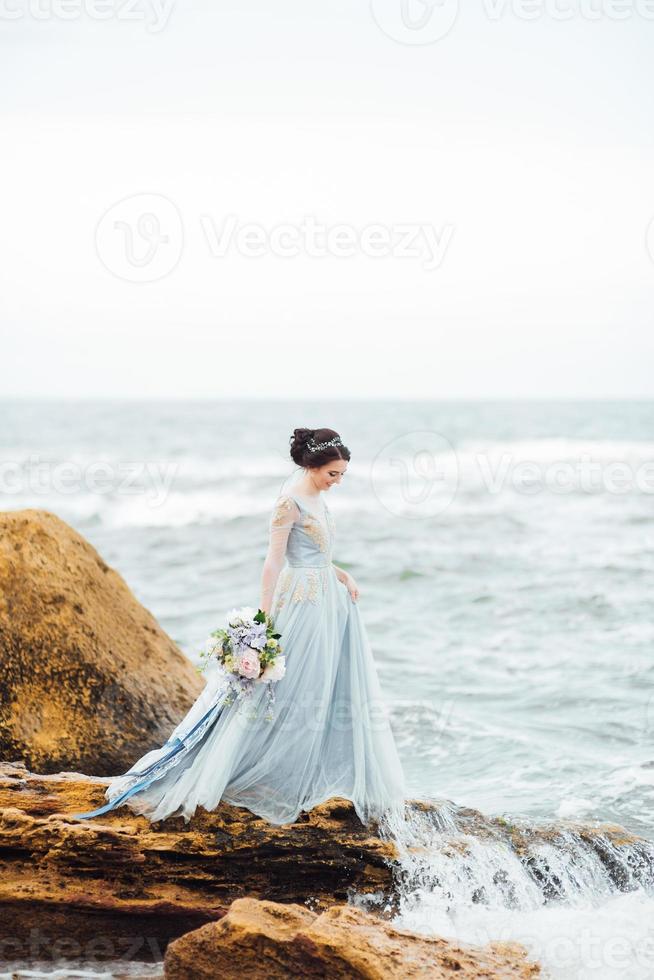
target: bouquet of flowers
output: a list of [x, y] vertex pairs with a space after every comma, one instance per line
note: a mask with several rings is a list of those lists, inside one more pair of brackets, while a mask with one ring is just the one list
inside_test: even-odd
[[269, 614], [260, 609], [255, 612], [252, 607], [244, 607], [227, 613], [225, 627], [217, 629], [210, 634], [211, 640], [207, 649], [200, 653], [202, 664], [200, 671], [204, 670], [210, 661], [216, 659], [229, 681], [231, 698], [225, 703], [233, 703], [234, 699], [242, 700], [252, 696], [256, 684], [267, 684], [268, 706], [265, 720], [272, 720], [272, 706], [274, 702], [274, 684], [285, 675], [285, 658], [281, 653], [282, 648], [279, 643], [281, 634], [275, 632], [274, 623]]

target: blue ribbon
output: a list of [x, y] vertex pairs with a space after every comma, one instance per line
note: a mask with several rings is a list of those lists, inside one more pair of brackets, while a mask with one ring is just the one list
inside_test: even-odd
[[71, 814], [72, 818], [83, 819], [90, 818], [104, 814], [119, 806], [128, 798], [146, 788], [157, 778], [157, 770], [180, 752], [188, 738], [204, 723], [218, 707], [219, 711], [223, 706], [223, 701], [211, 707], [183, 738], [176, 737], [167, 741], [164, 745], [173, 744], [174, 748], [162, 758], [154, 762], [143, 771], [134, 773], [135, 776], [146, 776], [152, 772], [155, 773], [148, 779], [142, 780], [102, 807], [88, 812]]

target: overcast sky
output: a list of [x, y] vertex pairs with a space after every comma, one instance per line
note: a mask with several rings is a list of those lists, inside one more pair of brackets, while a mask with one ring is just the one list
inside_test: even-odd
[[0, 21], [2, 88], [2, 394], [8, 396], [269, 397], [654, 397], [654, 170], [652, 92], [654, 88], [654, 0], [469, 0], [460, 9], [450, 0], [427, 7], [419, 0], [332, 0], [324, 5], [305, 0], [151, 3], [137, 0], [1, 0]]

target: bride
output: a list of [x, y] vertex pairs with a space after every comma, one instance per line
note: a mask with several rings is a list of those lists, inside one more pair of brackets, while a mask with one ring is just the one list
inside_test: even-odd
[[340, 484], [351, 454], [334, 430], [297, 428], [291, 437], [290, 456], [303, 471], [300, 480], [277, 498], [270, 518], [268, 548], [262, 571], [260, 607], [272, 616], [286, 660], [286, 674], [276, 683], [273, 721], [264, 719], [264, 684], [258, 685], [246, 712], [241, 702], [231, 700], [225, 676], [215, 662], [200, 695], [163, 747], [147, 753], [124, 775], [113, 778], [104, 795], [109, 802], [97, 810], [73, 815], [81, 819], [99, 816], [123, 804], [152, 822], [182, 815], [187, 823], [199, 805], [211, 812], [222, 801], [247, 808], [275, 825], [294, 822], [301, 813], [334, 796], [350, 800], [363, 823], [404, 811], [404, 776], [385, 708], [367, 633], [358, 606], [359, 590], [352, 576], [332, 563], [334, 520], [324, 498], [331, 487]]

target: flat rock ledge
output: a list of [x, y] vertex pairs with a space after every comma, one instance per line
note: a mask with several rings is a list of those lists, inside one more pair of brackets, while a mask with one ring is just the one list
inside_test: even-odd
[[104, 816], [82, 821], [71, 816], [102, 804], [107, 781], [73, 773], [36, 776], [18, 764], [0, 763], [0, 910], [4, 936], [15, 937], [18, 952], [25, 949], [34, 930], [49, 937], [39, 954], [47, 958], [55, 942], [66, 939], [78, 953], [101, 937], [116, 957], [131, 946], [133, 959], [159, 958], [170, 940], [222, 916], [235, 898], [247, 896], [281, 902], [298, 903], [317, 910], [348, 901], [350, 891], [381, 893], [392, 890], [394, 847], [363, 827], [349, 801], [334, 799], [320, 805], [293, 824], [274, 826], [245, 809], [223, 804], [213, 813], [200, 808], [188, 824], [180, 817], [153, 824], [123, 807]]
[[[81, 821], [71, 815], [101, 806], [108, 779], [67, 772], [48, 775], [32, 774], [20, 763], [0, 763], [0, 914], [3, 924], [2, 959], [83, 957], [161, 960], [170, 942], [207, 924], [221, 922], [236, 900], [245, 898], [302, 909], [302, 932], [321, 937], [325, 931], [358, 927], [368, 938], [372, 920], [378, 928], [398, 910], [398, 856], [405, 860], [400, 876], [406, 885], [407, 854], [420, 880], [422, 854], [437, 846], [450, 860], [467, 862], [470, 844], [482, 841], [520, 862], [547, 899], [559, 897], [562, 885], [557, 875], [561, 854], [593, 862], [615, 889], [627, 891], [654, 879], [653, 845], [615, 825], [561, 822], [545, 827], [486, 817], [476, 810], [446, 802], [409, 801], [409, 811], [423, 829], [399, 856], [395, 844], [361, 824], [350, 801], [334, 798], [301, 815], [295, 823], [275, 827], [243, 808], [224, 803], [211, 813], [200, 808], [187, 824], [181, 816], [153, 824], [123, 806], [102, 817]], [[341, 975], [333, 964], [308, 976], [396, 976], [392, 973], [363, 973], [358, 960]], [[382, 943], [392, 959], [399, 931], [386, 922], [389, 931], [365, 942]], [[462, 973], [454, 966], [458, 976], [529, 976], [534, 973]], [[309, 942], [300, 937], [290, 943], [294, 950]], [[558, 853], [550, 868], [542, 853]]]

